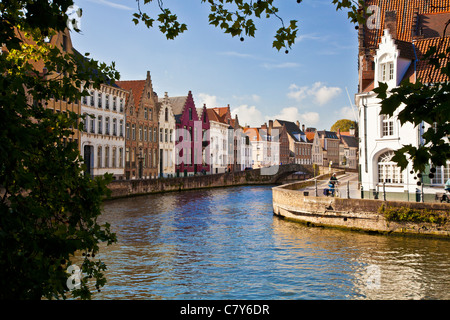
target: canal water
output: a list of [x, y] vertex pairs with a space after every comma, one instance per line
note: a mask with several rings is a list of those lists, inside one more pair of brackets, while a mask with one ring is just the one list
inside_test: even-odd
[[107, 283], [100, 293], [94, 294], [94, 299], [222, 299], [268, 300], [319, 299], [450, 299], [450, 242], [444, 240], [375, 235], [331, 229], [307, 227], [297, 223], [283, 220], [273, 215], [271, 187], [240, 187], [171, 193], [116, 200], [106, 202], [101, 220], [110, 222], [119, 242], [111, 246], [103, 247], [98, 257], [107, 264]]

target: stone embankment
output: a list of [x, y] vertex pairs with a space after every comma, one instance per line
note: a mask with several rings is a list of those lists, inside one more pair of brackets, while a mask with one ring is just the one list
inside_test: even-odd
[[293, 173], [301, 171], [310, 174], [311, 166], [292, 164], [287, 164], [265, 168], [218, 174], [206, 175], [201, 174], [193, 176], [169, 178], [149, 179], [123, 180], [117, 180], [110, 183], [108, 187], [111, 191], [111, 199], [164, 192], [224, 187], [247, 185], [265, 185], [276, 184], [281, 180]]
[[[279, 186], [273, 188], [273, 211], [276, 216], [303, 223], [310, 226], [334, 227], [373, 233], [390, 234], [404, 234], [434, 236], [450, 238], [450, 204], [440, 203], [426, 203], [361, 199], [353, 199], [329, 197], [318, 197], [307, 195], [301, 189], [314, 183], [314, 178], [307, 181], [292, 183]], [[322, 179], [327, 179], [328, 175], [315, 178]]]

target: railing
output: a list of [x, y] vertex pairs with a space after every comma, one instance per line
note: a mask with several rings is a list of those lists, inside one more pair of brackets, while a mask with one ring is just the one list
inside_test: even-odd
[[[445, 193], [444, 187], [431, 184], [422, 184], [419, 186], [416, 184], [396, 184], [378, 183], [374, 189], [369, 189], [365, 190], [359, 181], [338, 181], [337, 185], [334, 189], [334, 197], [353, 199], [373, 199], [387, 201], [430, 202], [438, 203], [444, 201], [445, 203], [445, 198], [442, 197]], [[330, 192], [333, 188], [329, 188], [329, 179], [325, 180], [314, 179], [314, 185], [301, 189], [306, 195], [320, 197], [333, 197], [332, 192]]]

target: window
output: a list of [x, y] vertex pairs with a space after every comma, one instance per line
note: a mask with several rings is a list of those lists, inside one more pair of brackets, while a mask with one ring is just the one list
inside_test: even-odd
[[97, 106], [98, 108], [102, 108], [102, 96], [101, 92], [98, 92], [98, 101]]
[[389, 117], [386, 115], [382, 115], [382, 137], [391, 136], [395, 135], [394, 134], [393, 125], [393, 119]]
[[450, 161], [448, 160], [445, 165], [441, 166], [436, 166], [436, 171], [434, 174], [434, 178], [430, 180], [432, 184], [441, 185], [445, 184], [448, 179], [450, 179]]
[[148, 131], [148, 140], [150, 143], [153, 139], [152, 128], [149, 128]]
[[136, 126], [134, 123], [132, 126], [132, 140], [136, 140]]
[[153, 111], [151, 107], [149, 110], [149, 119], [152, 120], [153, 120]]
[[105, 98], [105, 108], [108, 109], [109, 109], [109, 102], [110, 98], [109, 100], [109, 95], [106, 95]]
[[147, 119], [148, 117], [148, 109], [146, 108], [144, 108], [144, 119]]
[[163, 130], [164, 129], [160, 128], [160, 142], [163, 142]]
[[123, 99], [120, 99], [119, 102], [120, 112], [123, 112]]
[[98, 146], [97, 157], [97, 168], [102, 168], [102, 147], [100, 146]]
[[123, 137], [123, 120], [120, 120], [119, 131], [120, 138], [121, 137]]
[[90, 94], [90, 106], [93, 107], [94, 107], [94, 91], [91, 91]]
[[115, 168], [117, 167], [116, 159], [116, 155], [117, 151], [115, 146], [112, 151], [112, 167]]
[[168, 129], [165, 129], [165, 138], [164, 142], [168, 142]]
[[109, 151], [110, 151], [108, 146], [106, 147], [105, 148], [105, 168], [109, 168]]
[[142, 126], [139, 126], [139, 141], [142, 141], [143, 139]]
[[108, 135], [110, 134], [110, 118], [108, 117], [106, 117], [105, 122], [105, 134]]
[[83, 126], [85, 132], [88, 132], [88, 125], [89, 121], [88, 116], [86, 113], [84, 113]]
[[189, 109], [189, 120], [192, 120], [192, 109]]
[[130, 138], [130, 125], [128, 122], [126, 125], [126, 139], [129, 140]]
[[155, 127], [153, 131], [154, 131], [153, 134], [153, 141], [156, 142], [157, 142], [157, 128]]
[[118, 167], [121, 168], [123, 167], [123, 148], [119, 148], [119, 163]]
[[144, 151], [142, 155], [143, 157], [142, 162], [143, 160], [143, 166], [145, 169], [147, 165], [146, 161], [147, 157], [147, 149], [144, 149]]
[[103, 129], [102, 120], [102, 116], [98, 116], [98, 133], [101, 134], [102, 134], [102, 127]]
[[386, 64], [381, 64], [380, 67], [380, 81], [386, 81]]
[[95, 117], [94, 115], [90, 115], [90, 129], [91, 133], [95, 133]]
[[390, 62], [388, 63], [384, 63], [380, 64], [380, 72], [379, 77], [380, 81], [385, 82], [389, 80], [393, 80], [394, 78], [394, 63]]
[[117, 119], [114, 118], [113, 121], [113, 135], [116, 136], [117, 136]]
[[166, 106], [165, 111], [165, 121], [168, 122], [168, 109]]
[[403, 183], [403, 179], [401, 169], [397, 166], [396, 162], [391, 161], [394, 155], [394, 151], [389, 151], [382, 154], [378, 159], [378, 183], [391, 183], [396, 184]]
[[116, 111], [117, 110], [116, 103], [116, 98], [114, 95], [113, 100], [113, 111]]

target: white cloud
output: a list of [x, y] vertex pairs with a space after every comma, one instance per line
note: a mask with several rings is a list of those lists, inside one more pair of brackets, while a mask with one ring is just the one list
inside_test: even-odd
[[198, 94], [199, 102], [198, 106], [202, 108], [205, 103], [206, 105], [206, 107], [209, 108], [217, 107], [218, 106], [217, 97], [215, 96], [204, 93], [200, 93]]
[[238, 96], [234, 95], [231, 97], [235, 100], [243, 102], [250, 101], [254, 102], [256, 103], [261, 101], [261, 97], [259, 95], [255, 94], [250, 94], [252, 95], [246, 95]]
[[303, 123], [307, 126], [305, 127], [313, 126], [317, 125], [319, 123], [320, 119], [320, 117], [318, 113], [316, 112], [305, 112], [307, 113], [300, 114], [300, 120], [299, 120], [303, 125]]
[[349, 119], [355, 121], [356, 121], [355, 116], [356, 118], [356, 110], [353, 110], [352, 107], [346, 106], [344, 107], [343, 107], [339, 110], [335, 111], [336, 114], [339, 119]]
[[276, 119], [294, 122], [298, 120], [301, 124], [305, 124], [306, 127], [313, 126], [319, 123], [320, 118], [319, 113], [315, 112], [310, 112], [300, 113], [296, 107], [288, 107], [282, 109], [279, 114], [272, 117], [266, 117], [266, 121], [273, 119], [274, 120]]
[[295, 68], [300, 67], [300, 64], [291, 62], [288, 62], [284, 63], [274, 64], [268, 63], [264, 63], [263, 66], [264, 68], [269, 69], [278, 69]]
[[135, 9], [132, 8], [125, 5], [116, 3], [109, 0], [91, 0], [89, 1], [94, 2], [112, 7], [118, 9], [130, 11]]
[[232, 51], [226, 51], [228, 52], [223, 52], [219, 53], [219, 54], [227, 56], [237, 57], [242, 58], [254, 58], [254, 56], [250, 54], [248, 54]]
[[251, 127], [257, 127], [261, 126], [264, 122], [264, 118], [261, 112], [254, 106], [242, 105], [238, 107], [231, 110], [231, 113], [233, 117], [236, 115], [238, 116], [239, 124], [242, 126], [248, 125]]
[[300, 101], [308, 97], [312, 97], [315, 103], [320, 105], [324, 105], [332, 99], [338, 96], [342, 91], [339, 87], [328, 87], [320, 82], [316, 82], [311, 86], [306, 86], [300, 87], [295, 84], [290, 85], [289, 90], [290, 90], [287, 95], [290, 98]]
[[301, 34], [296, 38], [296, 42], [300, 42], [307, 39], [312, 40], [319, 40], [324, 38], [316, 35], [318, 34], [313, 33], [311, 34]]

